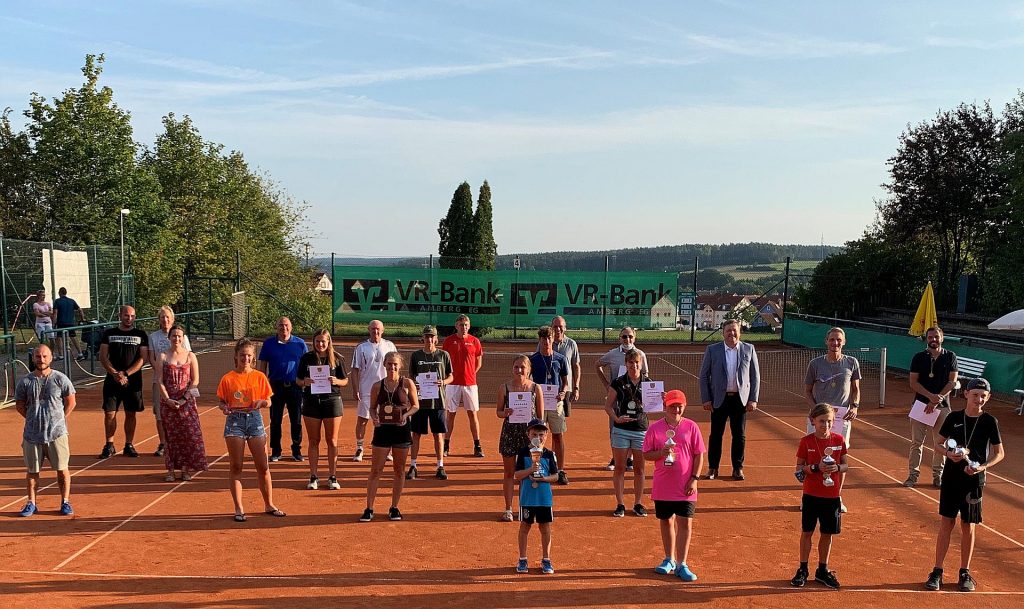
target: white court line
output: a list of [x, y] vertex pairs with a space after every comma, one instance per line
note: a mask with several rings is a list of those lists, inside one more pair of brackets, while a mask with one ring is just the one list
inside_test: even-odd
[[[114, 457], [110, 457], [106, 459], [99, 460], [85, 467], [78, 469], [71, 473], [71, 477], [75, 476], [107, 461]], [[26, 494], [0, 507], [1, 512], [23, 501], [27, 501], [28, 495]], [[51, 489], [59, 485], [55, 481], [43, 486], [37, 488], [37, 494], [43, 491]], [[213, 410], [219, 410], [219, 407], [212, 407], [198, 414], [200, 417]], [[140, 446], [158, 436], [152, 435], [139, 442]]]
[[[158, 503], [171, 494], [176, 490], [187, 483], [183, 480], [173, 487], [128, 518], [122, 521], [113, 528], [106, 532], [54, 567], [51, 571], [58, 571], [63, 567], [110, 535], [129, 523], [144, 512]], [[225, 453], [209, 464], [210, 466], [214, 465], [229, 454]], [[193, 480], [202, 474], [204, 472], [198, 472], [193, 476]]]
[[[299, 576], [277, 575], [241, 576], [221, 575], [174, 575], [78, 572], [64, 571], [59, 574], [65, 576], [105, 579], [170, 580], [195, 580], [216, 581], [249, 580], [294, 581], [300, 582], [321, 581], [325, 582], [356, 581], [367, 583], [430, 585], [455, 585], [463, 586], [476, 584], [487, 585], [501, 584], [519, 587], [522, 582], [520, 577], [512, 575], [502, 579], [486, 578], [455, 582], [450, 578], [416, 579], [374, 576], [362, 574], [332, 574]], [[720, 591], [793, 590], [788, 584], [770, 585], [693, 583], [686, 588], [691, 590]], [[844, 587], [842, 591], [874, 594], [879, 593], [919, 594], [931, 596], [942, 593], [959, 595], [963, 593], [950, 590], [940, 592], [897, 588], [889, 589]], [[631, 573], [624, 573], [614, 581], [600, 581], [602, 586], [619, 587], [643, 585], [647, 587], [663, 587], [662, 581], [641, 582], [634, 579]], [[558, 575], [551, 578], [551, 582], [568, 583], [595, 583], [593, 578], [587, 578]], [[977, 591], [971, 594], [981, 596], [1024, 596], [1024, 591]], [[52, 571], [23, 570], [7, 570], [2, 572], [14, 575], [54, 575]]]
[[[859, 463], [898, 485], [901, 481], [863, 460], [848, 454], [848, 458]], [[998, 531], [985, 523], [980, 523], [979, 526], [991, 532], [1018, 547], [1024, 550], [1024, 544]], [[793, 425], [772, 414], [762, 411], [767, 416], [803, 434], [804, 430]], [[906, 488], [907, 491], [913, 492], [937, 505], [938, 500], [916, 488]]]

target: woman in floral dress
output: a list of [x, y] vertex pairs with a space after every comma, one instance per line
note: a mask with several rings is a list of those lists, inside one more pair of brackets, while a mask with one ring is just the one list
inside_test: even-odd
[[199, 371], [197, 357], [184, 347], [184, 328], [176, 324], [167, 332], [171, 347], [159, 356], [159, 365], [155, 371], [161, 394], [161, 413], [166, 433], [165, 464], [167, 471], [165, 480], [172, 483], [175, 479], [175, 470], [181, 470], [181, 480], [189, 481], [194, 473], [207, 470], [205, 447], [196, 404], [198, 395]]

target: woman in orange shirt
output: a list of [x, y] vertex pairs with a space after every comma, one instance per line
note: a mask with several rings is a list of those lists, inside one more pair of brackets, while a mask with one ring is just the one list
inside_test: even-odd
[[267, 377], [261, 372], [253, 369], [252, 365], [255, 360], [255, 345], [247, 339], [241, 339], [236, 344], [234, 352], [235, 370], [224, 375], [220, 381], [217, 392], [222, 412], [227, 416], [224, 433], [230, 461], [230, 488], [235, 511], [234, 521], [245, 522], [246, 518], [242, 502], [242, 488], [241, 477], [245, 448], [248, 444], [256, 468], [258, 484], [264, 501], [264, 509], [267, 514], [282, 518], [286, 515], [273, 504], [273, 491], [266, 450], [266, 434], [260, 409], [268, 407], [272, 391]]

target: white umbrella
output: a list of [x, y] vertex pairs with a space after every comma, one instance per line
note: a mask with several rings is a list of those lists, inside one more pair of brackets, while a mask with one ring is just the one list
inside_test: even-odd
[[988, 329], [999, 330], [1024, 330], [1024, 309], [1020, 309], [1007, 314], [988, 324]]

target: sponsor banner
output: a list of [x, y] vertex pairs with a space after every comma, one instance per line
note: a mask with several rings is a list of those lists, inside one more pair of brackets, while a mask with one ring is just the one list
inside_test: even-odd
[[379, 319], [385, 322], [452, 325], [459, 314], [468, 314], [474, 326], [527, 327], [548, 324], [555, 315], [563, 316], [571, 328], [618, 327], [628, 325], [645, 328], [675, 328], [677, 273], [502, 271], [477, 271], [380, 267], [334, 266], [333, 318], [336, 323], [356, 323]]

